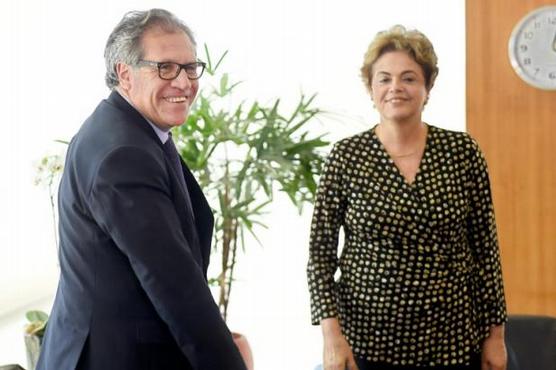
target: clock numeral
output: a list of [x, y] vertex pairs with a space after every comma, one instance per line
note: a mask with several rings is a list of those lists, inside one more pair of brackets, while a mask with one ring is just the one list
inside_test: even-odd
[[555, 0], [553, 0], [551, 6], [540, 6], [528, 13], [524, 15], [520, 21], [516, 23], [509, 38], [508, 49], [508, 56], [512, 66], [519, 77], [532, 86], [543, 89], [552, 90], [556, 90], [556, 62], [554, 59], [556, 51], [556, 7]]

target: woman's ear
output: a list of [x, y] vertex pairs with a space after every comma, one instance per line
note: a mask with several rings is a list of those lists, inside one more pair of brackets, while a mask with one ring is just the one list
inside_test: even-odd
[[371, 85], [367, 86], [367, 89], [369, 93], [373, 108], [376, 109], [376, 105], [374, 101], [373, 95], [373, 91], [371, 86], [369, 86]]

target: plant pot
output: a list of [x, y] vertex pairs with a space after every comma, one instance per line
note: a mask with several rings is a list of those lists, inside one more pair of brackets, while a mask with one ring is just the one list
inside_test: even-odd
[[29, 334], [25, 334], [24, 339], [26, 350], [27, 362], [28, 370], [35, 370], [36, 365], [39, 357], [41, 346], [41, 338], [35, 335]]
[[245, 363], [248, 370], [254, 370], [254, 365], [252, 351], [250, 346], [245, 336], [239, 333], [232, 332], [232, 336], [235, 343], [238, 348], [241, 355]]

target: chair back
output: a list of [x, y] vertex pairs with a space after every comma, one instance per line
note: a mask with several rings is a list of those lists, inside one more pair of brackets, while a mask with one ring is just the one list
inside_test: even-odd
[[556, 318], [545, 316], [523, 315], [510, 315], [506, 324], [505, 333], [505, 338], [508, 355], [508, 365], [507, 370], [556, 370]]

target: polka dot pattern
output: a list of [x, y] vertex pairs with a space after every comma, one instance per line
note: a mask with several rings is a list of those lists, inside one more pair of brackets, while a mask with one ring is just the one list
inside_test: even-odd
[[[370, 361], [385, 362], [395, 365], [445, 366], [469, 363], [472, 354], [480, 352], [480, 344], [491, 326], [503, 323], [507, 319], [494, 214], [486, 163], [475, 141], [467, 134], [429, 126], [425, 150], [414, 183], [408, 184], [376, 136], [373, 129], [340, 141], [332, 149], [320, 181], [311, 227], [308, 277], [311, 300], [312, 323], [316, 325], [324, 318], [338, 317], [343, 331], [355, 354]], [[345, 232], [341, 255], [338, 259], [338, 244], [340, 228]], [[334, 278], [339, 270], [339, 279]]]

